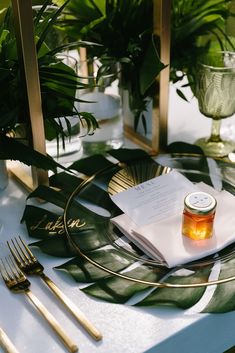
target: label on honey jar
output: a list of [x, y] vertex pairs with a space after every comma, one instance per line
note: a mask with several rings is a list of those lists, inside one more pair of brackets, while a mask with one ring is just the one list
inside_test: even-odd
[[184, 201], [184, 205], [185, 209], [189, 212], [191, 212], [194, 214], [206, 215], [211, 213], [215, 210], [216, 206], [216, 199], [211, 195], [205, 192], [198, 191], [200, 192], [194, 192], [187, 195]]

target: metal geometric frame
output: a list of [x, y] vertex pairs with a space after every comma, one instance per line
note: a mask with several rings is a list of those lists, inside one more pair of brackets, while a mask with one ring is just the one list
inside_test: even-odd
[[153, 0], [154, 9], [153, 14], [153, 19], [154, 33], [160, 38], [160, 58], [161, 62], [168, 66], [162, 70], [156, 79], [159, 90], [159, 98], [153, 97], [152, 127], [152, 133], [151, 140], [145, 136], [135, 131], [134, 128], [125, 123], [124, 128], [126, 137], [146, 150], [152, 155], [156, 155], [159, 151], [163, 151], [167, 145], [168, 117], [169, 86], [170, 58], [170, 36], [171, 30], [170, 26], [171, 8], [171, 0]]
[[[36, 48], [35, 43], [34, 30], [32, 8], [32, 4], [31, 0], [12, 0], [12, 4], [14, 19], [16, 40], [17, 44], [18, 58], [22, 74], [21, 76], [25, 84], [27, 92], [27, 99], [29, 110], [31, 130], [31, 135], [28, 139], [28, 143], [37, 151], [45, 155], [46, 155], [46, 150], [44, 126], [41, 102], [41, 95]], [[19, 165], [15, 166], [15, 163], [9, 163], [9, 168], [13, 175], [28, 189], [34, 189], [40, 184], [48, 185], [48, 174], [46, 171], [32, 167], [31, 176]]]

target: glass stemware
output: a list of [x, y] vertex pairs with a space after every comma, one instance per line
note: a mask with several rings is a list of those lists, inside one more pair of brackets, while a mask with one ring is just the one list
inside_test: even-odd
[[235, 141], [222, 140], [220, 135], [221, 119], [222, 119], [232, 116], [235, 112], [235, 52], [230, 52], [222, 51], [220, 52], [212, 53], [204, 61], [200, 63], [196, 81], [196, 96], [198, 100], [199, 110], [203, 115], [212, 119], [211, 137], [207, 138], [201, 138], [195, 142], [199, 146], [203, 149], [204, 153], [208, 156], [215, 157], [222, 157], [226, 156], [235, 149]]

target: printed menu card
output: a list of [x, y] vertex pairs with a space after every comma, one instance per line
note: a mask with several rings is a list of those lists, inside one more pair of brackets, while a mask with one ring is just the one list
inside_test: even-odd
[[[235, 207], [235, 197], [225, 190], [217, 191], [210, 186], [203, 183], [194, 184], [179, 172], [172, 171], [168, 173], [149, 180], [117, 194], [111, 196], [113, 201], [124, 213], [111, 219], [112, 223], [120, 229], [126, 237], [138, 246], [145, 253], [152, 258], [164, 263], [167, 267], [172, 267], [192, 261], [214, 253], [235, 241], [235, 218], [232, 214]], [[184, 198], [189, 193], [200, 190], [209, 193], [215, 197], [217, 201], [217, 206], [214, 227], [214, 234], [211, 239], [201, 240], [192, 240], [182, 235], [181, 231], [182, 225], [182, 214], [184, 206]]]

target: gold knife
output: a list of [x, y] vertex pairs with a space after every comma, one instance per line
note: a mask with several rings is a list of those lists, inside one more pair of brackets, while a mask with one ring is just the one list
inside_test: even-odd
[[1, 327], [0, 329], [0, 345], [4, 350], [7, 353], [19, 353], [19, 352], [11, 341], [9, 337], [7, 335]]

